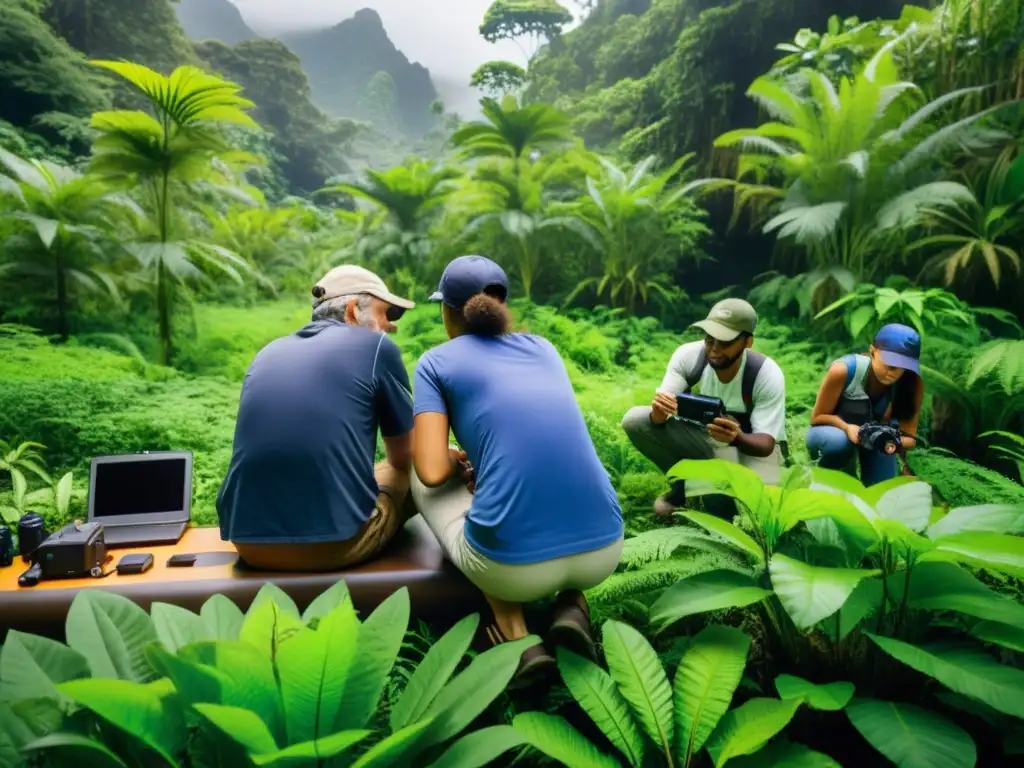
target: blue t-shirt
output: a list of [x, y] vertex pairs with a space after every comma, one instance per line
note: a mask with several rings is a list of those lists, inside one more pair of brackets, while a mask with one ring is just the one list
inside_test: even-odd
[[500, 337], [460, 336], [423, 354], [414, 374], [415, 413], [434, 412], [447, 414], [452, 430], [475, 469], [476, 489], [464, 529], [470, 546], [493, 561], [506, 564], [529, 564], [587, 552], [610, 545], [623, 536], [623, 521], [617, 496], [593, 446], [564, 365], [557, 351], [546, 339], [530, 334], [512, 334]]
[[355, 536], [374, 510], [379, 490], [373, 472], [378, 427], [384, 437], [400, 436], [413, 428], [412, 400], [408, 376], [397, 345], [383, 334], [334, 320], [315, 321], [294, 334], [271, 342], [257, 354], [243, 382], [230, 464], [216, 501], [222, 539], [245, 543], [305, 543], [343, 541]]

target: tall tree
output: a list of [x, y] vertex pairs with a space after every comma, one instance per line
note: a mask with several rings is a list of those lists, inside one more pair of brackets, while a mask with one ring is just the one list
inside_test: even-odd
[[184, 188], [213, 174], [215, 161], [239, 160], [237, 151], [228, 141], [226, 127], [260, 128], [245, 111], [255, 105], [239, 95], [241, 87], [191, 66], [178, 67], [168, 78], [142, 65], [125, 62], [95, 61], [96, 65], [120, 75], [145, 96], [154, 114], [141, 111], [109, 111], [95, 114], [91, 126], [98, 131], [90, 168], [98, 176], [126, 186], [140, 185], [145, 193], [151, 216], [142, 242], [132, 244], [131, 249], [155, 283], [160, 345], [160, 362], [169, 365], [173, 355], [172, 303], [174, 284], [201, 277], [204, 269], [214, 268], [240, 281], [240, 270], [250, 269], [244, 260], [225, 249], [187, 238], [184, 229], [174, 227], [176, 206], [185, 204]]

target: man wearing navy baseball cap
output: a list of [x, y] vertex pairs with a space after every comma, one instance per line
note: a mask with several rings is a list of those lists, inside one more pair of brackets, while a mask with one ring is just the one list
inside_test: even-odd
[[[855, 473], [856, 459], [859, 458], [862, 483], [872, 485], [896, 476], [899, 468], [896, 453], [915, 447], [920, 410], [924, 394], [924, 385], [920, 373], [921, 337], [915, 329], [901, 324], [887, 324], [878, 331], [867, 355], [850, 354], [832, 363], [821, 386], [815, 403], [807, 436], [807, 445], [811, 458], [818, 461], [820, 466]], [[898, 432], [899, 446], [891, 442], [891, 449], [877, 450], [871, 436], [879, 431], [879, 426], [889, 427]]]

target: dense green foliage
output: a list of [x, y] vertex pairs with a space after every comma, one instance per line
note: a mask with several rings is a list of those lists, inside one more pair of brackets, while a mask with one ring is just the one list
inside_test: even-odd
[[[376, 269], [395, 291], [423, 302], [451, 257], [474, 251], [497, 259], [513, 278], [515, 325], [550, 339], [563, 356], [594, 443], [621, 499], [628, 536], [619, 571], [587, 595], [601, 624], [602, 665], [559, 653], [560, 686], [545, 699], [498, 698], [522, 648], [506, 646], [479, 656], [455, 677], [476, 624], [463, 622], [418, 658], [395, 660], [407, 625], [398, 595], [361, 622], [339, 586], [303, 616], [269, 587], [247, 614], [216, 597], [198, 618], [165, 606], [148, 615], [93, 589], [68, 614], [68, 647], [13, 634], [0, 653], [0, 758], [20, 765], [24, 744], [49, 755], [108, 751], [124, 762], [262, 764], [322, 757], [323, 764], [396, 764], [481, 765], [507, 751], [573, 765], [823, 765], [974, 766], [1011, 762], [1021, 754], [1024, 417], [1024, 281], [1024, 16], [1020, 0], [948, 0], [929, 9], [884, 2], [777, 0], [604, 0], [577, 4], [587, 18], [563, 36], [570, 12], [556, 2], [494, 2], [481, 23], [486, 39], [532, 35], [540, 53], [480, 67], [472, 84], [492, 91], [471, 123], [445, 115], [425, 71], [411, 73], [372, 11], [336, 28], [284, 41], [187, 42], [168, 0], [112, 3], [10, 0], [0, 29], [0, 243], [0, 510], [5, 521], [37, 509], [52, 527], [84, 512], [88, 463], [94, 455], [187, 447], [195, 453], [194, 521], [214, 525], [216, 494], [229, 460], [240, 384], [256, 351], [309, 319], [308, 289], [328, 268], [349, 261]], [[654, 525], [649, 506], [668, 481], [631, 447], [618, 422], [629, 407], [649, 400], [675, 347], [698, 336], [688, 326], [724, 295], [747, 295], [760, 311], [756, 348], [779, 362], [787, 379], [788, 472], [781, 488], [765, 488], [751, 473], [718, 462], [680, 463], [672, 475], [713, 480], [739, 503], [732, 522], [687, 507], [670, 526]], [[884, 322], [905, 322], [922, 332], [926, 394], [910, 477], [867, 489], [847, 475], [810, 468], [802, 438], [828, 361], [866, 345]], [[435, 306], [421, 306], [402, 317], [396, 338], [410, 372], [422, 353], [446, 338]], [[264, 708], [229, 686], [213, 695], [203, 681], [235, 679], [240, 659], [262, 652], [265, 677], [250, 689], [283, 704]], [[364, 675], [356, 720], [333, 716], [351, 675]], [[27, 695], [19, 669], [30, 669], [46, 695]], [[314, 674], [298, 660], [303, 653], [333, 660]], [[364, 169], [366, 145], [395, 162]], [[454, 741], [480, 715], [485, 728]], [[371, 129], [324, 113], [370, 119]]]

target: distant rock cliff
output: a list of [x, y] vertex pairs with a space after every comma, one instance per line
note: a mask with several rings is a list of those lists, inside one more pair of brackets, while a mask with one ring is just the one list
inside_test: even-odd
[[258, 37], [247, 25], [238, 8], [229, 0], [179, 0], [178, 9], [178, 16], [181, 24], [189, 38], [195, 41], [211, 39], [232, 45], [254, 39]]
[[381, 113], [373, 104], [375, 87], [368, 89], [377, 73], [387, 73], [394, 82], [397, 93], [399, 128], [408, 135], [421, 136], [437, 121], [429, 107], [439, 96], [427, 69], [409, 60], [391, 41], [377, 12], [370, 9], [363, 9], [347, 20], [329, 29], [283, 35], [283, 39], [300, 58], [309, 77], [314, 100], [320, 108], [334, 115], [372, 120]]

